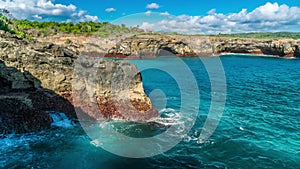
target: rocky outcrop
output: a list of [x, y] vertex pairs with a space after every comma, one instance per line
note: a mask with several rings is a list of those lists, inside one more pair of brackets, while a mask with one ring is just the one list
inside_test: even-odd
[[69, 101], [49, 90], [45, 89], [40, 86], [40, 81], [31, 75], [28, 71], [22, 72], [13, 67], [8, 67], [0, 60], [0, 127], [0, 133], [21, 133], [41, 130], [46, 129], [51, 127], [51, 121], [50, 115], [46, 112], [49, 110], [57, 112], [64, 112], [70, 117], [74, 116], [74, 108], [69, 102]]
[[[0, 31], [0, 59], [8, 66], [13, 67], [24, 74], [24, 78], [29, 72], [34, 77], [32, 81], [11, 80], [8, 84], [5, 79], [2, 83], [9, 86], [10, 85], [12, 89], [16, 87], [19, 88], [23, 87], [27, 90], [30, 88], [34, 88], [36, 92], [40, 88], [51, 90], [67, 99], [72, 103], [72, 86], [75, 63], [79, 56], [76, 52], [64, 47], [50, 43], [41, 43], [37, 41], [31, 41], [19, 38], [6, 32]], [[94, 75], [102, 78], [97, 81], [99, 87], [89, 88], [89, 93], [94, 93], [93, 97], [98, 99], [97, 106], [98, 111], [102, 115], [94, 115], [93, 112], [83, 112], [96, 119], [100, 119], [97, 117], [111, 118], [111, 117], [124, 119], [137, 120], [146, 120], [157, 115], [157, 111], [153, 108], [149, 99], [145, 94], [142, 87], [141, 75], [138, 73], [135, 79], [133, 85], [129, 85], [129, 89], [133, 89], [139, 85], [138, 92], [133, 95], [129, 93], [129, 99], [132, 103], [129, 107], [126, 102], [116, 102], [124, 108], [117, 111], [109, 111], [111, 110], [115, 110], [114, 103], [109, 99], [111, 90], [104, 86], [105, 83], [109, 84], [113, 82], [117, 83], [119, 79], [111, 79], [114, 77], [121, 77], [120, 71], [114, 70], [122, 66], [126, 66], [130, 69], [135, 70], [134, 73], [138, 72], [135, 66], [128, 63], [102, 60], [101, 62], [102, 66], [96, 66], [95, 73]], [[46, 97], [36, 94], [38, 95], [29, 95], [40, 100], [42, 105], [46, 101], [47, 103], [56, 102], [55, 100], [47, 100], [48, 97]], [[85, 110], [84, 105], [76, 104], [77, 109]], [[40, 104], [37, 104], [32, 106], [40, 110], [44, 110], [44, 108], [38, 108]], [[128, 114], [120, 115], [123, 111], [128, 112]], [[95, 85], [95, 83], [91, 81], [92, 84], [87, 86], [89, 87]], [[116, 98], [123, 98], [125, 97], [116, 95]], [[130, 112], [134, 112], [134, 115], [130, 115]], [[80, 89], [87, 89], [86, 86]], [[123, 79], [121, 83], [128, 79]], [[87, 67], [83, 66], [82, 70]], [[107, 93], [104, 95], [100, 94], [102, 93]], [[114, 72], [113, 77], [111, 72]], [[124, 95], [127, 92], [123, 92]]]
[[[69, 35], [61, 35], [53, 37], [38, 38], [40, 40], [65, 45], [79, 52], [92, 56], [126, 58], [134, 58], [155, 57], [161, 55], [170, 55], [187, 56], [191, 55], [206, 56], [219, 55], [223, 53], [242, 53], [255, 54], [272, 55], [282, 57], [300, 57], [299, 51], [300, 41], [292, 39], [262, 39], [240, 38], [230, 38], [214, 36], [199, 36], [195, 35], [191, 36], [185, 35], [144, 35], [115, 37], [103, 38], [95, 36], [73, 35], [67, 34]], [[65, 44], [66, 40], [70, 40], [71, 44]]]
[[30, 72], [33, 76], [40, 80], [42, 87], [52, 90], [62, 95], [71, 93], [71, 87], [70, 83], [72, 76], [74, 61], [78, 56], [75, 52], [66, 48], [50, 43], [42, 43], [35, 41], [30, 41], [23, 39], [21, 39], [14, 35], [8, 34], [10, 33], [0, 32], [0, 60], [4, 61], [7, 66], [11, 66], [16, 68], [22, 71], [26, 71]]
[[256, 54], [273, 55], [281, 57], [300, 57], [299, 53], [299, 49], [300, 43], [295, 40], [289, 39], [276, 39], [270, 40], [248, 39], [241, 39], [219, 38], [215, 38], [217, 39], [212, 39], [213, 49], [214, 53], [243, 53]]
[[[211, 37], [203, 36], [188, 36], [173, 35], [169, 36], [143, 36], [127, 38], [119, 42], [112, 48], [108, 52], [107, 57], [135, 58], [156, 57], [154, 56], [164, 55], [191, 56], [197, 55], [200, 56], [204, 56], [219, 55], [225, 53], [240, 53], [253, 54], [272, 55], [282, 57], [300, 57], [299, 50], [300, 42], [292, 39], [266, 39], [234, 38]], [[161, 51], [168, 51], [162, 54]]]
[[83, 53], [90, 56], [95, 57], [95, 56], [99, 57], [103, 57], [107, 52], [110, 49], [118, 42], [125, 38], [125, 37], [129, 37], [132, 35], [127, 35], [125, 34], [121, 36], [112, 36], [105, 38], [96, 35], [76, 34], [65, 34], [59, 33], [57, 34], [52, 36], [40, 37], [36, 37], [38, 41], [45, 42], [49, 42], [60, 45], [65, 46], [66, 46], [74, 51]]
[[190, 46], [197, 55], [204, 56], [219, 55], [225, 53], [240, 53], [253, 54], [272, 55], [282, 57], [300, 57], [299, 52], [300, 41], [292, 39], [261, 39], [239, 38], [227, 38], [219, 37], [197, 36], [186, 36], [178, 35], [173, 37], [184, 42]]
[[164, 55], [169, 53], [178, 56], [193, 56], [196, 54], [195, 53], [187, 44], [182, 41], [177, 40], [173, 38], [166, 36], [153, 37], [149, 36], [140, 36], [138, 37], [134, 37], [126, 38], [117, 43], [114, 47], [109, 50], [107, 55], [105, 57], [138, 58], [142, 58], [155, 57], [160, 55]]
[[90, 112], [89, 115], [95, 119], [112, 118], [116, 118], [130, 120], [143, 120], [152, 118], [158, 116], [158, 112], [152, 107], [150, 99], [145, 94], [142, 83], [141, 75], [136, 66], [126, 61], [109, 61], [97, 58], [82, 57], [76, 60], [73, 83], [73, 102], [76, 107], [81, 107], [82, 110], [86, 112]]

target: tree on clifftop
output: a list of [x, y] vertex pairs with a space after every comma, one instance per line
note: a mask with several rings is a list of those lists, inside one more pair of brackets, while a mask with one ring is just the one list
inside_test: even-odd
[[9, 31], [8, 24], [8, 20], [5, 15], [9, 14], [10, 12], [8, 10], [4, 9], [0, 9], [0, 30]]

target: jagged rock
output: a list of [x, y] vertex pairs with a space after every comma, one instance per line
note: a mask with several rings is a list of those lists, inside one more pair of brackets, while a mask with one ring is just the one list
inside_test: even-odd
[[46, 113], [42, 111], [40, 111], [32, 107], [31, 102], [31, 100], [23, 96], [5, 96], [5, 97], [0, 95], [0, 109], [1, 107], [0, 116], [0, 132], [1, 134], [12, 133], [22, 133], [34, 131], [38, 131], [40, 130], [49, 128], [51, 124], [51, 120], [50, 116]]
[[41, 85], [46, 88], [50, 89], [63, 94], [70, 93], [71, 89], [70, 82], [72, 77], [73, 65], [73, 61], [78, 55], [72, 51], [66, 48], [56, 45], [49, 43], [42, 43], [35, 41], [30, 41], [23, 39], [18, 38], [17, 36], [13, 35], [0, 31], [0, 60], [4, 61], [6, 65], [14, 67], [22, 71], [28, 71], [35, 77], [41, 81]]
[[[76, 50], [92, 56], [100, 56], [122, 58], [134, 58], [153, 57], [161, 55], [181, 55], [186, 56], [193, 55], [206, 56], [217, 55], [223, 53], [238, 53], [259, 54], [274, 55], [282, 57], [300, 57], [299, 51], [300, 41], [292, 39], [262, 39], [240, 38], [233, 38], [204, 36], [172, 35], [140, 35], [129, 37], [128, 36], [122, 37], [114, 37], [104, 38], [92, 36], [76, 35], [57, 35], [53, 37], [38, 38], [41, 40], [61, 44], [65, 44], [66, 39], [72, 39], [72, 42], [76, 42], [77, 46], [81, 46]], [[73, 48], [72, 45], [68, 45], [68, 46]]]
[[[92, 117], [96, 119], [109, 118], [116, 118], [130, 120], [145, 120], [158, 116], [158, 112], [153, 108], [150, 100], [145, 94], [142, 83], [141, 75], [136, 66], [126, 61], [109, 61], [98, 58], [82, 57], [76, 61], [73, 83], [73, 102], [76, 107], [79, 107], [86, 112]], [[98, 108], [99, 106], [99, 110], [95, 110]]]
[[[33, 88], [34, 92], [39, 86], [46, 89], [49, 89], [72, 102], [72, 84], [75, 62], [79, 57], [78, 53], [64, 47], [50, 43], [43, 43], [36, 41], [29, 41], [3, 31], [0, 31], [0, 59], [7, 65], [18, 69], [23, 75], [17, 75], [12, 77], [8, 76], [1, 79], [3, 84], [8, 85], [13, 89], [28, 90]], [[143, 91], [141, 83], [141, 75], [139, 74], [133, 83], [137, 83], [131, 87], [138, 87], [139, 92], [134, 95], [130, 95], [133, 106], [126, 106], [127, 103], [119, 102], [120, 105], [124, 105], [122, 111], [129, 112], [126, 114], [121, 116], [116, 113], [109, 112], [109, 110], [115, 109], [114, 105], [103, 102], [99, 103], [102, 107], [96, 108], [99, 110], [107, 110], [105, 111], [99, 111], [107, 114], [104, 117], [103, 115], [91, 116], [95, 119], [99, 116], [106, 118], [111, 118], [113, 113], [114, 118], [118, 118], [134, 120], [146, 120], [157, 115], [157, 111], [152, 106], [150, 100]], [[100, 87], [89, 89], [89, 92], [94, 92], [95, 93], [94, 97], [100, 99], [100, 100], [105, 97], [101, 93], [109, 93], [108, 89], [104, 86], [109, 84], [112, 82], [117, 82], [122, 79], [121, 71], [114, 71], [115, 65], [121, 65], [138, 72], [135, 66], [129, 63], [124, 63], [120, 64], [119, 62], [102, 60], [100, 67], [97, 70], [98, 74], [93, 75], [98, 76], [103, 78], [97, 81]], [[53, 102], [53, 107], [59, 107], [59, 100], [49, 100], [49, 97], [43, 93], [37, 93], [37, 100], [39, 96], [41, 100], [42, 109], [48, 109], [44, 102], [49, 103]], [[115, 73], [113, 77], [118, 77], [112, 81], [111, 71]], [[93, 66], [95, 65], [91, 63], [87, 63], [86, 67]], [[150, 110], [149, 114], [145, 115], [146, 110]], [[75, 105], [79, 108], [83, 107], [83, 105], [79, 105]], [[32, 107], [39, 107], [38, 103]], [[94, 82], [90, 82], [90, 86], [94, 84]], [[28, 72], [31, 76], [27, 77]], [[29, 95], [33, 98], [35, 95]], [[115, 96], [121, 98], [124, 96]], [[89, 112], [84, 112], [86, 113], [90, 115]], [[131, 112], [135, 114], [130, 115]], [[29, 79], [33, 77], [35, 79]], [[119, 113], [123, 113], [120, 110]], [[3, 74], [8, 74], [4, 72]]]
[[185, 43], [181, 41], [167, 37], [129, 37], [131, 38], [126, 38], [117, 43], [114, 47], [109, 50], [107, 55], [104, 57], [112, 57], [110, 56], [117, 57], [115, 56], [120, 57], [136, 58], [157, 57], [155, 56], [161, 55], [160, 52], [165, 51], [167, 51], [175, 55], [180, 56], [191, 56], [195, 55], [195, 52]]
[[300, 44], [298, 41], [290, 39], [261, 39], [239, 38], [206, 37], [204, 36], [183, 36], [177, 35], [173, 36], [171, 35], [169, 36], [141, 36], [126, 38], [122, 40], [109, 50], [106, 57], [135, 58], [153, 57], [164, 54], [160, 54], [161, 51], [167, 51], [171, 54], [179, 56], [192, 56], [196, 55], [203, 56], [208, 56], [216, 54], [227, 53], [241, 53], [256, 54], [275, 55], [281, 57], [300, 57], [299, 52], [299, 48]]
[[273, 55], [281, 57], [300, 57], [299, 50], [300, 42], [296, 40], [290, 39], [261, 39], [239, 38], [234, 38], [212, 37], [208, 37], [186, 36], [178, 36], [177, 38], [186, 43], [199, 55], [210, 56], [210, 55], [226, 53], [237, 53], [256, 54]]
[[49, 90], [43, 89], [40, 85], [40, 81], [34, 77], [28, 72], [21, 72], [15, 68], [11, 67], [7, 67], [1, 60], [0, 63], [0, 108], [0, 133], [20, 133], [43, 130], [51, 127], [51, 119], [49, 115], [46, 111], [50, 110], [55, 111], [64, 112], [70, 117], [74, 116], [74, 107], [65, 99], [60, 96]]

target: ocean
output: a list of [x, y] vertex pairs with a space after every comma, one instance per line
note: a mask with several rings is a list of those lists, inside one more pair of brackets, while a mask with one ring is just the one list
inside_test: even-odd
[[[57, 117], [52, 129], [35, 133], [4, 135], [0, 135], [0, 168], [85, 168], [89, 169], [140, 168], [268, 168], [300, 168], [300, 60], [238, 55], [226, 55], [219, 58], [193, 57], [174, 58], [170, 57], [160, 57], [155, 59], [129, 60], [141, 70], [145, 91], [151, 98], [153, 104], [159, 111], [160, 117], [149, 121], [148, 123], [128, 122], [113, 120], [104, 121], [97, 124], [91, 124], [88, 129], [72, 124], [65, 116]], [[127, 142], [108, 132], [109, 128], [136, 140], [142, 139], [146, 142]], [[88, 130], [99, 134], [99, 140], [91, 139]], [[168, 137], [155, 138], [168, 132]]]

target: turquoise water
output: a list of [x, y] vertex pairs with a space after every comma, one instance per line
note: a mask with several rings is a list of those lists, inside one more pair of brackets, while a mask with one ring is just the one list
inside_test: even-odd
[[[198, 139], [204, 125], [210, 107], [212, 95], [210, 81], [208, 74], [199, 58], [183, 58], [184, 62], [192, 72], [197, 82], [200, 99], [198, 114], [194, 125], [187, 135], [182, 135], [182, 141], [170, 150], [154, 157], [136, 159], [121, 157], [110, 153], [94, 145], [94, 143], [79, 126], [64, 128], [54, 128], [50, 131], [20, 135], [13, 135], [3, 136], [0, 140], [0, 168], [89, 168], [93, 169], [100, 168], [300, 168], [300, 60], [240, 56], [236, 55], [230, 55], [221, 57], [226, 77], [227, 91], [225, 108], [220, 123], [210, 138], [203, 143], [199, 143]], [[182, 118], [181, 105], [180, 87], [172, 75], [157, 69], [149, 69], [142, 72], [145, 92], [151, 95], [154, 105], [160, 110], [161, 118], [155, 121], [169, 124], [163, 119], [167, 117], [177, 117], [170, 120], [177, 125], [182, 123], [190, 123], [188, 118]], [[106, 121], [103, 126], [112, 126], [116, 130], [124, 134], [134, 137], [149, 137], [164, 132], [167, 128], [146, 124], [116, 121]], [[141, 69], [150, 65], [154, 67], [173, 67], [180, 72], [182, 68], [176, 65], [173, 58], [160, 58], [144, 60], [131, 60]], [[196, 106], [193, 98], [189, 98], [191, 111]], [[182, 79], [190, 79], [187, 74], [181, 73]], [[114, 140], [113, 136], [109, 136], [107, 140]], [[194, 91], [194, 87], [186, 91]], [[153, 90], [159, 91], [153, 94]]]

